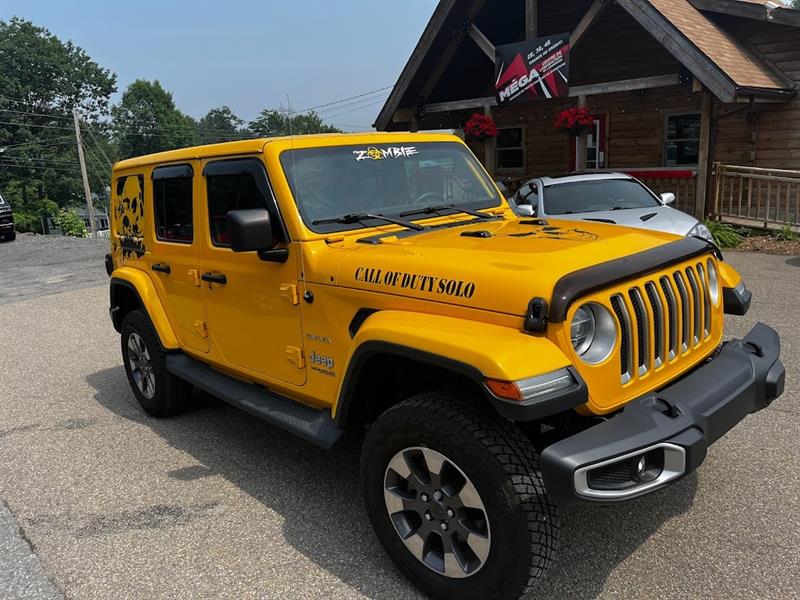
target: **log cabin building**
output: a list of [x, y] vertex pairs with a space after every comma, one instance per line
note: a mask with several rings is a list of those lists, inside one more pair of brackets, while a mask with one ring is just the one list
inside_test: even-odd
[[[759, 0], [441, 0], [375, 123], [377, 130], [459, 129], [476, 112], [492, 116], [500, 131], [496, 138], [468, 142], [496, 179], [506, 181], [510, 188], [533, 176], [560, 175], [579, 170], [617, 170], [635, 174], [657, 192], [676, 191], [679, 207], [698, 216], [715, 215], [737, 223], [775, 225], [800, 221], [800, 13], [779, 3]], [[565, 32], [569, 34], [569, 88], [567, 96], [498, 105], [495, 93], [495, 47]], [[556, 115], [566, 108], [586, 105], [594, 118], [593, 129], [575, 137], [553, 128]]]

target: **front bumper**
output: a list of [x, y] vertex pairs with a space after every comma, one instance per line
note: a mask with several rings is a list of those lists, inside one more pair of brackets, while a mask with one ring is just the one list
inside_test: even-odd
[[779, 358], [780, 344], [777, 332], [760, 322], [742, 339], [726, 343], [714, 358], [667, 388], [630, 402], [621, 413], [602, 423], [547, 447], [541, 454], [541, 468], [548, 493], [555, 499], [563, 501], [608, 502], [627, 500], [659, 489], [696, 469], [704, 459], [708, 448], [749, 414], [764, 408], [783, 393], [785, 370]]

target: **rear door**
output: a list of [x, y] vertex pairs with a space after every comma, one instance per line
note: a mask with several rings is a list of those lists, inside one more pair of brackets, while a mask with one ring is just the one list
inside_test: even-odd
[[169, 319], [182, 346], [204, 353], [209, 351], [209, 340], [204, 316], [199, 275], [200, 251], [199, 237], [196, 233], [197, 197], [197, 185], [194, 164], [188, 163], [155, 168], [152, 174], [153, 223], [154, 227], [152, 248], [149, 254], [151, 276]]
[[[203, 207], [206, 228], [202, 245], [202, 287], [210, 336], [230, 367], [297, 385], [305, 384], [306, 374], [302, 345], [298, 289], [299, 244], [288, 243], [288, 236], [282, 223], [263, 162], [257, 158], [242, 158], [207, 162], [203, 170], [205, 202]], [[264, 208], [270, 212], [275, 236], [289, 251], [288, 259], [283, 263], [263, 261], [256, 252], [233, 253], [229, 245], [226, 215], [230, 210]]]

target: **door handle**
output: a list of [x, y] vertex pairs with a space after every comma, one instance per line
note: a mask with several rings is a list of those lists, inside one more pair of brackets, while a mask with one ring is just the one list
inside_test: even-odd
[[151, 266], [151, 270], [158, 272], [167, 274], [171, 274], [171, 268], [169, 264], [163, 263], [156, 263]]
[[218, 284], [223, 285], [227, 284], [227, 277], [223, 274], [209, 272], [201, 274], [201, 278], [202, 280], [210, 283], [214, 283]]

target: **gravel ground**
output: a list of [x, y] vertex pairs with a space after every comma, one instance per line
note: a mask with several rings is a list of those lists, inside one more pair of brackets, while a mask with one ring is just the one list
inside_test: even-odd
[[63, 236], [47, 236], [19, 234], [15, 242], [0, 242], [0, 304], [13, 302], [95, 285], [102, 285], [107, 279], [104, 263], [104, 256], [109, 250], [109, 241], [105, 239], [82, 239]]
[[[9, 563], [46, 587], [48, 577], [68, 598], [421, 598], [394, 569], [374, 537], [361, 504], [357, 470], [359, 439], [349, 437], [331, 451], [325, 452], [224, 405], [200, 397], [198, 410], [169, 420], [155, 420], [140, 412], [130, 391], [119, 356], [119, 341], [108, 320], [105, 285], [0, 305], [0, 399], [0, 496], [41, 562], [43, 573], [24, 551]], [[800, 434], [800, 302], [800, 258], [731, 253], [728, 259], [739, 268], [757, 295], [749, 316], [728, 319], [728, 334], [741, 336], [759, 319], [777, 328], [783, 337], [783, 358], [788, 370], [786, 394], [771, 407], [752, 416], [714, 446], [699, 471], [660, 493], [620, 506], [565, 508], [561, 555], [535, 597], [547, 600], [570, 598], [800, 598], [800, 464], [796, 459]], [[0, 539], [6, 533], [18, 549], [24, 540], [6, 525], [0, 505]], [[39, 597], [46, 598], [52, 588], [43, 587]]]

